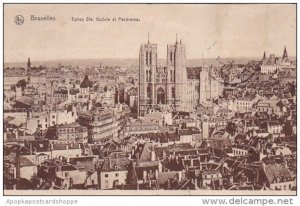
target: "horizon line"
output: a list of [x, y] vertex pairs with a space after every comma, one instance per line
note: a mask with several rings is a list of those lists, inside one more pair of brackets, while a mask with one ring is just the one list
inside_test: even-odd
[[[115, 58], [111, 57], [103, 58], [70, 58], [58, 59], [40, 60], [33, 60], [30, 56], [29, 58], [31, 59], [31, 63], [38, 62], [43, 62], [60, 61], [65, 61], [88, 60], [115, 60], [113, 59], [124, 60], [129, 59], [136, 60], [140, 58], [136, 57], [138, 58], [131, 57], [125, 58]], [[240, 59], [244, 58], [251, 59], [260, 59], [263, 57], [250, 57], [242, 56], [240, 57], [219, 57], [222, 59]], [[24, 61], [6, 62], [2, 62], [5, 64], [11, 64], [26, 63], [27, 61], [27, 57]], [[201, 60], [202, 58], [200, 57], [198, 58], [186, 58], [186, 60]], [[204, 57], [204, 59], [218, 59], [218, 57]], [[167, 58], [156, 58], [160, 60], [164, 60]], [[294, 58], [297, 56], [290, 56], [290, 58]]]

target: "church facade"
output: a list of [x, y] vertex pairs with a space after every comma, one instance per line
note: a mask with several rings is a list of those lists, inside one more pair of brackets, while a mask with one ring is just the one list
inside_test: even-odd
[[186, 51], [185, 44], [177, 41], [173, 44], [167, 45], [167, 51], [166, 66], [162, 67], [158, 66], [157, 57], [157, 44], [153, 44], [149, 42], [141, 45], [139, 55], [139, 88], [138, 115], [143, 116], [153, 109], [158, 109], [167, 108], [173, 111], [191, 111], [195, 110], [196, 106], [203, 101], [206, 101], [208, 97], [210, 98], [213, 96], [201, 95], [200, 90], [210, 93], [211, 87], [207, 88], [211, 83], [207, 69], [203, 69], [202, 67], [186, 67]]

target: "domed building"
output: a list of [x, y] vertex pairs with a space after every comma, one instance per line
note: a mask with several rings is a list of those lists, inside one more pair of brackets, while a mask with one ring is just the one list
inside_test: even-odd
[[92, 82], [89, 80], [88, 75], [85, 75], [84, 79], [83, 80], [80, 85], [80, 92], [78, 96], [78, 100], [81, 102], [85, 102], [91, 99], [90, 96], [90, 94], [92, 86]]

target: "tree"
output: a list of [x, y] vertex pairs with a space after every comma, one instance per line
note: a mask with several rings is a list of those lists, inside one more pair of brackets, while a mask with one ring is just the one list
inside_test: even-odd
[[95, 107], [102, 107], [102, 104], [100, 102], [96, 102], [98, 103], [95, 103]]
[[228, 97], [228, 96], [225, 90], [223, 90], [222, 95], [226, 100]]
[[230, 135], [234, 135], [236, 133], [237, 127], [235, 123], [231, 122], [229, 122], [226, 127], [226, 132], [230, 134]]
[[289, 91], [291, 95], [291, 96], [295, 96], [296, 92], [296, 91], [295, 87], [294, 82], [293, 83], [289, 83]]
[[279, 107], [281, 111], [282, 111], [284, 104], [283, 105], [282, 101], [280, 101], [275, 105]]
[[21, 79], [23, 80], [19, 80], [16, 85], [17, 87], [21, 87], [23, 90], [25, 88], [27, 83], [25, 79]]

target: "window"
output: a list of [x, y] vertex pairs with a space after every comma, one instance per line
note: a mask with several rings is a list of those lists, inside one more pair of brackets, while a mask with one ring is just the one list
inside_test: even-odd
[[147, 88], [147, 98], [151, 98], [152, 94], [151, 96], [151, 87], [149, 85]]
[[146, 65], [148, 65], [148, 52], [146, 52]]
[[108, 174], [105, 174], [105, 177], [108, 177]]
[[173, 71], [173, 78], [172, 76], [173, 80], [172, 82], [175, 82], [175, 71]]
[[149, 52], [149, 63], [151, 66], [152, 62], [152, 52]]
[[175, 89], [176, 88], [172, 87], [172, 98], [175, 99]]
[[119, 174], [117, 173], [116, 172], [115, 177], [119, 177]]
[[149, 77], [149, 72], [150, 71], [146, 70], [146, 81], [147, 83], [149, 78], [148, 75]]
[[170, 72], [170, 82], [175, 82], [175, 72], [176, 71], [172, 70]]

